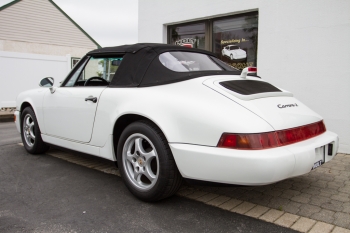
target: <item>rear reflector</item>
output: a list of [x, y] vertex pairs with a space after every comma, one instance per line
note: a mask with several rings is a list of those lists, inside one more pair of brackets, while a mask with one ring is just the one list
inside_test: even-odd
[[276, 147], [283, 146], [302, 141], [319, 135], [325, 132], [326, 130], [324, 123], [321, 121], [319, 122], [299, 127], [283, 130], [271, 132], [251, 134], [241, 134], [223, 133], [218, 143], [217, 147], [230, 148], [236, 149], [251, 150], [267, 149]]
[[257, 72], [257, 67], [248, 67], [248, 72]]

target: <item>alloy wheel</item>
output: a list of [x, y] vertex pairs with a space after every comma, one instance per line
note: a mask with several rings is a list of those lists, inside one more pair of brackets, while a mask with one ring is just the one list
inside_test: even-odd
[[23, 124], [23, 132], [22, 132], [26, 143], [29, 147], [33, 147], [33, 146], [35, 142], [35, 124], [33, 119], [31, 115], [29, 114], [28, 114], [24, 117]]
[[145, 191], [150, 189], [154, 186], [157, 181], [159, 174], [159, 161], [157, 152], [152, 142], [144, 135], [139, 133], [135, 133], [128, 137], [124, 144], [122, 155], [123, 164], [126, 174], [128, 178], [135, 187], [141, 190]]

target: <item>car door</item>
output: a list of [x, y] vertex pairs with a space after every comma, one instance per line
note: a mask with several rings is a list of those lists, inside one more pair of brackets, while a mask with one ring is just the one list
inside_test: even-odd
[[45, 94], [43, 104], [44, 121], [46, 132], [48, 135], [65, 139], [88, 143], [91, 139], [96, 111], [101, 94], [107, 87], [115, 69], [112, 64], [112, 58], [101, 58], [85, 57], [77, 66], [63, 84], [52, 93], [49, 91]]

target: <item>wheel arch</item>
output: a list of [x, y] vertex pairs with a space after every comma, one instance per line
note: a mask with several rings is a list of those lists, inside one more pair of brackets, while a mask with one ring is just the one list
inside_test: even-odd
[[115, 153], [115, 158], [117, 157], [117, 153], [116, 155], [118, 143], [121, 135], [125, 128], [132, 123], [137, 121], [144, 120], [148, 121], [156, 126], [160, 129], [167, 140], [168, 142], [168, 140], [165, 133], [164, 132], [161, 127], [152, 120], [144, 116], [137, 114], [133, 113], [129, 113], [121, 116], [115, 121], [113, 128], [113, 145]]
[[33, 107], [29, 102], [26, 101], [22, 103], [20, 107], [20, 112], [22, 112], [26, 107], [30, 107], [34, 110], [32, 111], [35, 111]]
[[42, 117], [41, 115], [41, 111], [36, 108], [36, 106], [35, 101], [30, 98], [25, 98], [19, 106], [19, 110], [20, 114], [19, 116], [20, 120], [20, 127], [22, 127], [22, 122], [21, 115], [23, 111], [26, 107], [30, 107], [33, 110], [37, 120], [39, 128], [40, 128], [41, 133], [44, 133], [45, 131], [45, 130]]
[[19, 118], [20, 128], [22, 132], [22, 114], [23, 110], [27, 107], [31, 107], [33, 110], [35, 114], [36, 114], [34, 109], [32, 105], [32, 104], [27, 101], [25, 101], [21, 104], [20, 109], [20, 113]]

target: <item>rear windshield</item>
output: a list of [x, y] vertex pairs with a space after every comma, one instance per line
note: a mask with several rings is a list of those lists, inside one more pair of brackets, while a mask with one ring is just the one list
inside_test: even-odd
[[229, 71], [238, 71], [233, 68], [222, 62], [216, 58], [205, 54], [188, 52], [182, 52], [178, 51], [176, 52], [166, 52], [160, 55], [159, 58], [160, 62], [167, 68], [173, 71], [180, 72], [204, 71], [220, 71], [224, 70]]

